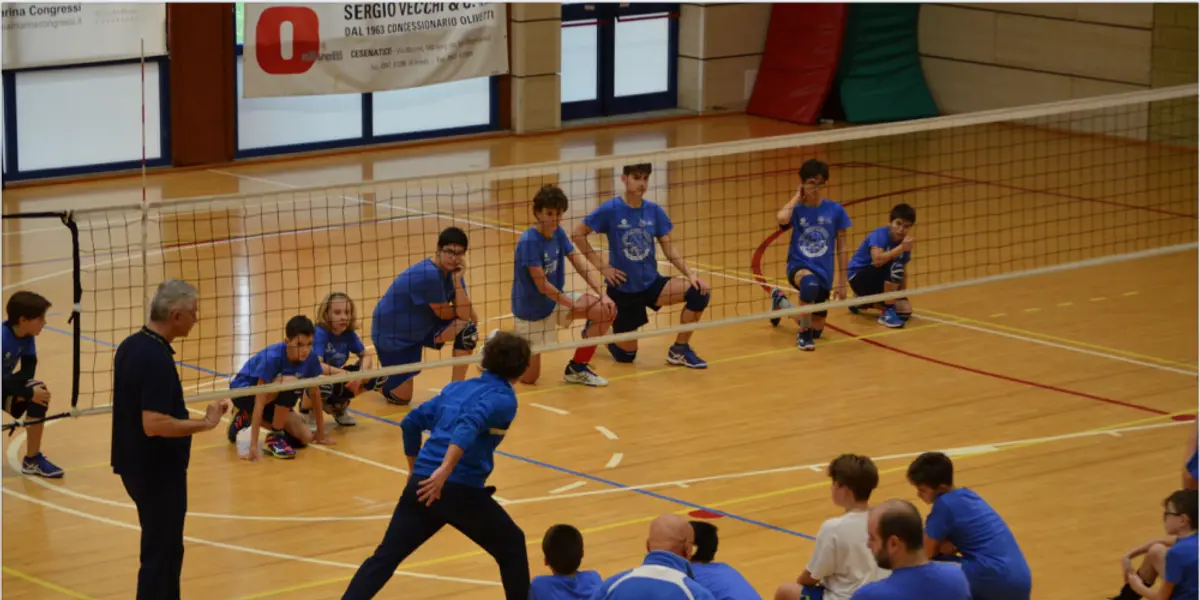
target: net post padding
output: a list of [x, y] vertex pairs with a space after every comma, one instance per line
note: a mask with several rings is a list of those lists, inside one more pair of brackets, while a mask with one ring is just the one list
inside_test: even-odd
[[71, 315], [68, 322], [73, 324], [71, 409], [69, 411], [47, 416], [41, 419], [26, 420], [18, 419], [3, 425], [0, 430], [8, 431], [10, 436], [19, 427], [27, 426], [81, 414], [77, 407], [80, 393], [80, 364], [82, 333], [81, 316], [81, 306], [83, 290], [81, 278], [81, 257], [78, 225], [74, 218], [73, 210], [63, 212], [42, 212], [7, 214], [3, 215], [3, 219], [58, 219], [70, 231], [72, 243], [72, 260], [73, 294]]
[[[1102, 266], [1187, 251], [1196, 251], [1199, 245], [1195, 242], [1116, 255], [1101, 257], [954, 282], [818, 304], [800, 306], [777, 311], [732, 317], [716, 321], [704, 321], [678, 325], [651, 331], [638, 331], [577, 340], [534, 348], [539, 353], [573, 349], [652, 337], [669, 336], [679, 333], [779, 318], [793, 317], [814, 312], [865, 305], [902, 298], [906, 298], [961, 288], [1044, 275], [1082, 268]], [[435, 368], [481, 363], [481, 353], [469, 356], [417, 363], [340, 375], [319, 377], [320, 382], [327, 384], [342, 383]], [[184, 399], [188, 403], [208, 401], [260, 393], [271, 393], [312, 387], [314, 379], [227, 390], [220, 390], [194, 395]], [[721, 276], [761, 285], [769, 285], [769, 282], [742, 277], [722, 274]], [[109, 412], [110, 407], [99, 407], [82, 414]]]
[[[540, 175], [555, 176], [566, 170], [604, 168], [619, 164], [689, 160], [800, 147], [809, 147], [852, 141], [1040, 118], [1194, 97], [1200, 92], [1200, 87], [1193, 84], [1025, 106], [943, 116], [899, 122], [809, 132], [635, 153], [459, 171], [452, 175], [428, 176], [411, 176], [358, 183], [288, 188], [284, 190], [251, 194], [238, 193], [193, 197], [186, 199], [152, 201], [148, 205], [164, 213], [191, 210], [198, 206], [227, 202], [237, 207], [243, 207], [247, 198], [285, 193], [293, 195], [332, 195], [361, 198], [374, 193], [381, 187], [396, 185], [448, 185], [465, 179], [478, 178], [483, 182]], [[124, 210], [142, 210], [141, 203], [75, 210], [77, 215]]]

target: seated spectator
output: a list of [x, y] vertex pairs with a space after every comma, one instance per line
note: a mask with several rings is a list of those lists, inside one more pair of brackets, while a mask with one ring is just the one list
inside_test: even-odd
[[694, 579], [711, 592], [717, 600], [761, 600], [761, 597], [746, 579], [733, 567], [724, 563], [713, 562], [718, 546], [718, 528], [711, 523], [700, 521], [691, 521], [695, 542], [695, 552], [691, 559], [691, 565]]
[[[1195, 599], [1198, 595], [1198, 571], [1197, 518], [1198, 492], [1194, 490], [1179, 490], [1170, 495], [1164, 502], [1163, 525], [1168, 537], [1151, 541], [1131, 551], [1122, 558], [1122, 569], [1127, 582], [1115, 600], [1134, 600], [1140, 598], [1157, 600]], [[1132, 566], [1132, 559], [1145, 554], [1140, 568], [1135, 571]], [[1156, 590], [1151, 588], [1159, 577], [1164, 581]]]
[[1200, 488], [1200, 471], [1200, 453], [1198, 453], [1198, 429], [1193, 427], [1190, 436], [1188, 444], [1188, 450], [1185, 456], [1185, 465], [1182, 477], [1184, 489], [1196, 489]]
[[647, 554], [641, 566], [617, 574], [604, 581], [591, 600], [715, 600], [712, 594], [692, 577], [689, 560], [694, 542], [693, 529], [683, 517], [668, 513], [657, 518], [651, 524], [647, 544]]
[[561, 524], [550, 527], [543, 538], [542, 547], [546, 563], [554, 575], [537, 577], [532, 580], [530, 600], [586, 600], [591, 597], [603, 580], [596, 571], [578, 571], [584, 555], [583, 535], [573, 526]]
[[904, 500], [890, 500], [870, 510], [868, 520], [869, 544], [878, 567], [892, 571], [888, 577], [862, 586], [852, 595], [852, 600], [973, 600], [967, 578], [960, 567], [952, 563], [930, 561], [925, 552], [921, 517], [915, 506]]
[[844, 510], [843, 515], [825, 520], [818, 533], [815, 546], [807, 567], [794, 583], [782, 584], [776, 591], [775, 600], [849, 600], [856, 590], [866, 584], [886, 577], [888, 573], [878, 567], [867, 545], [868, 536], [867, 525], [870, 495], [879, 483], [878, 469], [869, 457], [843, 453], [829, 464], [827, 473], [832, 481], [831, 492], [833, 503]]

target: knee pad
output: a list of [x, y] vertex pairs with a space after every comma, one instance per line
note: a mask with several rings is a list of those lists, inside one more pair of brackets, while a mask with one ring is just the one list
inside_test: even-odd
[[889, 266], [886, 279], [889, 283], [898, 284], [903, 282], [905, 274], [905, 264], [894, 260]]
[[455, 350], [474, 351], [477, 346], [478, 338], [478, 331], [475, 322], [469, 322], [455, 336], [453, 347]]
[[25, 415], [28, 419], [37, 420], [45, 419], [48, 410], [48, 406], [37, 403], [28, 399]]
[[685, 305], [686, 309], [695, 312], [700, 312], [706, 309], [710, 301], [711, 295], [703, 293], [699, 289], [689, 286], [685, 294]]
[[816, 303], [820, 302], [821, 290], [821, 286], [817, 277], [811, 274], [803, 276], [799, 283], [799, 294], [801, 302], [810, 303]]
[[627, 351], [612, 343], [611, 343], [606, 346], [617, 363], [633, 363], [637, 354], [637, 350]]

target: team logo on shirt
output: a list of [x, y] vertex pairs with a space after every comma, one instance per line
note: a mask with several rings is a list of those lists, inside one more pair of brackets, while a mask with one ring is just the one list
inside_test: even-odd
[[558, 257], [557, 253], [552, 254], [548, 252], [543, 252], [542, 263], [544, 272], [547, 277], [556, 272], [558, 267], [557, 261]]
[[628, 260], [636, 262], [644, 260], [649, 256], [653, 248], [653, 240], [651, 236], [645, 229], [639, 228], [633, 228], [623, 233], [621, 237], [621, 244], [623, 253]]
[[800, 252], [809, 258], [815, 258], [823, 256], [829, 251], [830, 243], [829, 234], [825, 226], [830, 223], [830, 219], [820, 216], [817, 220], [818, 224], [810, 226], [807, 218], [800, 218], [799, 223], [803, 229], [797, 237], [796, 243]]

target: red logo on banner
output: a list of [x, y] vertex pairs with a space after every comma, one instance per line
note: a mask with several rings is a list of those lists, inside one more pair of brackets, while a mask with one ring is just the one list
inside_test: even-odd
[[[277, 6], [264, 9], [256, 25], [256, 36], [255, 57], [260, 67], [265, 73], [273, 75], [287, 75], [304, 73], [312, 67], [320, 47], [319, 20], [318, 16], [311, 8], [290, 6]], [[292, 50], [290, 58], [284, 58], [281, 29], [284, 22], [292, 24]], [[304, 59], [305, 55], [310, 55], [308, 59]]]

